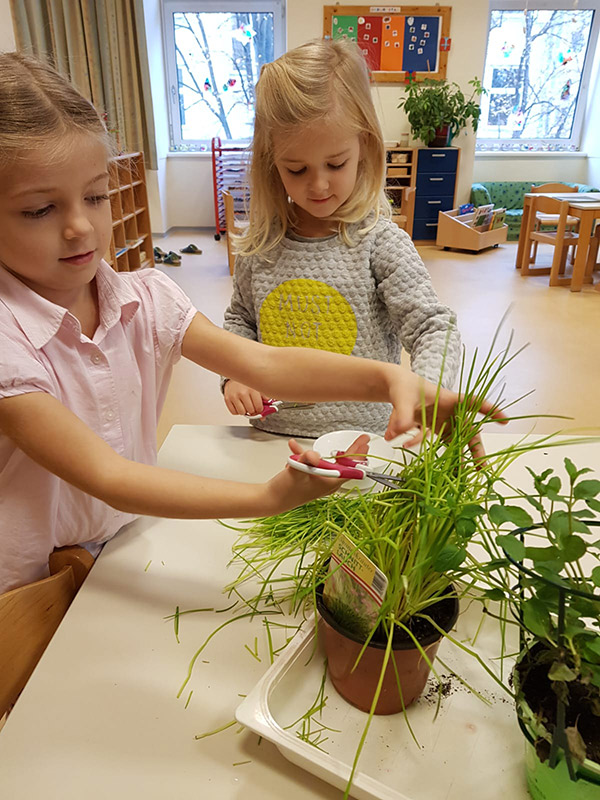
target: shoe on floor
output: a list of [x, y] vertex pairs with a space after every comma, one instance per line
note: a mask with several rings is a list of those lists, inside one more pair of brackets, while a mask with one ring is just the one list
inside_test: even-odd
[[191, 254], [198, 254], [198, 255], [202, 254], [202, 250], [198, 248], [195, 244], [189, 244], [189, 245], [180, 249], [181, 254], [182, 253]]
[[162, 259], [162, 263], [169, 265], [176, 266], [181, 265], [181, 257], [172, 251], [171, 251]]
[[164, 258], [167, 254], [160, 248], [156, 246], [154, 248], [154, 254], [155, 258]]

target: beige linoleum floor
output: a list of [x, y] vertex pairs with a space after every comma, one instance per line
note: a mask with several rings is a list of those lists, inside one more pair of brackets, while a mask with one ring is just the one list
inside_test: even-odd
[[[485, 353], [503, 314], [509, 313], [499, 341], [504, 342], [513, 329], [515, 346], [528, 345], [506, 370], [506, 397], [513, 399], [534, 391], [513, 409], [514, 414], [559, 414], [573, 417], [570, 421], [540, 419], [534, 429], [541, 433], [563, 428], [600, 430], [600, 292], [587, 285], [581, 293], [572, 293], [564, 287], [549, 288], [547, 275], [522, 278], [514, 268], [516, 245], [511, 243], [479, 254], [441, 251], [433, 245], [418, 249], [429, 271], [440, 299], [456, 311], [468, 359], [476, 348]], [[181, 267], [158, 266], [184, 289], [199, 310], [220, 325], [231, 293], [225, 238], [217, 242], [209, 229], [175, 229], [165, 237], [155, 237], [154, 243], [166, 251], [176, 250], [192, 241], [203, 250], [203, 255], [183, 255]], [[173, 424], [249, 424], [243, 418], [230, 416], [219, 392], [218, 377], [182, 359], [176, 366], [158, 429], [158, 442], [162, 442]], [[533, 421], [514, 421], [507, 430], [526, 433], [532, 429]], [[550, 248], [545, 254], [540, 247], [538, 259], [542, 264], [551, 257]]]

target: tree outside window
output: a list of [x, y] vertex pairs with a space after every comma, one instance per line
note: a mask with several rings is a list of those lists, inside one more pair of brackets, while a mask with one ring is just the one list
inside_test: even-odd
[[[224, 140], [245, 141], [253, 135], [255, 96], [254, 88], [263, 64], [270, 62], [281, 53], [281, 26], [277, 11], [282, 15], [280, 4], [271, 0], [261, 3], [244, 3], [250, 10], [228, 10], [226, 3], [213, 3], [209, 10], [190, 10], [190, 3], [166, 2], [165, 7], [165, 34], [168, 64], [171, 124], [171, 148], [177, 150], [210, 150], [210, 139], [217, 136]], [[210, 5], [202, 2], [203, 9]]]
[[477, 135], [477, 149], [578, 149], [577, 120], [583, 110], [577, 106], [583, 99], [582, 87], [589, 68], [591, 44], [595, 39], [594, 22], [595, 10], [587, 8], [535, 8], [513, 9], [492, 8], [483, 84], [488, 93], [482, 97], [482, 112]]

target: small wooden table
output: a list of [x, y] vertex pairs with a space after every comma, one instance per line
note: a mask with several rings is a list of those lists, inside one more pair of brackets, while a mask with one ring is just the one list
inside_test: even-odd
[[[570, 289], [573, 293], [580, 291], [584, 281], [586, 263], [595, 220], [600, 219], [600, 193], [548, 193], [544, 196], [569, 201], [569, 215], [580, 218], [579, 231], [579, 242], [571, 280]], [[530, 212], [533, 198], [541, 196], [540, 193], [527, 193], [524, 197], [524, 207], [515, 266], [519, 270], [523, 265], [526, 254], [526, 238], [525, 233], [528, 229]]]

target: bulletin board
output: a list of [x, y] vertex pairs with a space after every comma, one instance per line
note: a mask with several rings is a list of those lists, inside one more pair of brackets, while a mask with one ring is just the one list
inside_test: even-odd
[[429, 78], [442, 80], [446, 77], [448, 53], [451, 46], [450, 29], [451, 7], [436, 6], [324, 6], [324, 38], [347, 38], [357, 42], [366, 58], [373, 82], [397, 83]]

